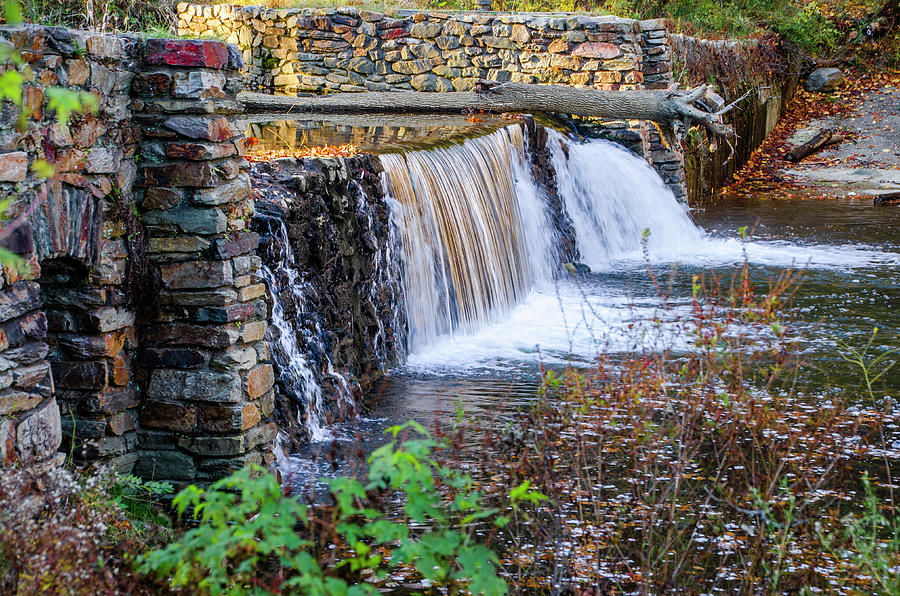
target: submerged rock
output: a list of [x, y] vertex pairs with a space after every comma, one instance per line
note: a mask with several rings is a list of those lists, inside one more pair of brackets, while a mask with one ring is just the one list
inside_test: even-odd
[[591, 272], [591, 268], [587, 265], [583, 263], [577, 262], [568, 262], [564, 264], [566, 271], [573, 275], [585, 275]]

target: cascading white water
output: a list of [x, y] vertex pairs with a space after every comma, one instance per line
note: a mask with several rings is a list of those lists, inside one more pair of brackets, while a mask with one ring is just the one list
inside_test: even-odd
[[[316, 317], [304, 315], [310, 312], [309, 297], [312, 289], [296, 266], [284, 221], [278, 218], [256, 215], [267, 219], [273, 236], [270, 243], [278, 249], [278, 274], [265, 264], [260, 267], [260, 274], [269, 288], [273, 301], [271, 322], [265, 335], [279, 370], [282, 383], [303, 402], [306, 416], [297, 422], [305, 425], [313, 442], [331, 438], [332, 434], [327, 425], [327, 416], [322, 387], [323, 376], [327, 375], [331, 380], [342, 406], [355, 410], [348, 380], [336, 370], [325, 346], [320, 344], [323, 333]], [[283, 292], [288, 293], [297, 309], [296, 317], [288, 319], [281, 296]], [[323, 361], [324, 370], [319, 374], [310, 361], [313, 351]]]
[[404, 276], [403, 291], [409, 328], [408, 345], [411, 352], [433, 343], [439, 336], [471, 332], [501, 319], [527, 296], [535, 281], [550, 278], [554, 264], [551, 260], [555, 234], [547, 216], [545, 205], [527, 167], [524, 134], [521, 126], [511, 126], [449, 148], [382, 156], [385, 194], [392, 198], [393, 220], [399, 229], [402, 242]]
[[[266, 338], [278, 366], [282, 383], [303, 399], [306, 409], [306, 419], [305, 424], [313, 440], [320, 440], [327, 436], [322, 423], [325, 417], [321, 386], [306, 356], [298, 344], [294, 328], [285, 315], [285, 309], [280, 296], [282, 291], [291, 292], [297, 304], [304, 304], [306, 300], [306, 285], [302, 280], [301, 275], [295, 266], [293, 253], [290, 248], [286, 226], [282, 220], [268, 217], [275, 238], [273, 244], [279, 251], [278, 266], [282, 275], [277, 277], [275, 272], [265, 264], [260, 267], [259, 272], [269, 289], [273, 300], [271, 323], [266, 332]], [[279, 285], [280, 276], [283, 283]]]
[[[610, 142], [598, 140], [581, 143], [567, 138], [556, 131], [548, 130], [548, 142], [561, 196], [576, 231], [577, 244], [584, 262], [596, 271], [618, 270], [625, 266], [644, 265], [646, 260], [652, 263], [679, 262], [692, 265], [715, 266], [744, 262], [783, 267], [791, 266], [836, 268], [857, 266], [866, 261], [883, 261], [886, 256], [876, 254], [864, 247], [854, 246], [799, 245], [784, 241], [743, 241], [735, 237], [736, 230], [730, 230], [730, 237], [713, 237], [694, 224], [684, 208], [645, 160]], [[644, 255], [642, 244], [645, 230], [649, 232]]]
[[548, 142], [553, 166], [556, 171], [559, 190], [575, 228], [578, 247], [585, 263], [593, 269], [606, 269], [613, 261], [641, 257], [643, 232], [648, 229], [647, 247], [650, 253], [684, 254], [697, 249], [703, 244], [704, 234], [693, 222], [661, 179], [645, 160], [612, 143], [605, 141], [575, 143], [553, 130], [548, 130]]

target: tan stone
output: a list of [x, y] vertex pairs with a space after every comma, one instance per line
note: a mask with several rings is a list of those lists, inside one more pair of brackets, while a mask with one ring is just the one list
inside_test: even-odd
[[512, 32], [510, 36], [511, 40], [518, 43], [525, 43], [530, 41], [530, 34], [528, 29], [525, 25], [521, 24], [514, 24], [512, 27]]
[[569, 44], [565, 41], [561, 39], [557, 39], [550, 44], [548, 48], [548, 52], [555, 54], [560, 54], [567, 53], [569, 49]]
[[260, 364], [248, 372], [245, 383], [245, 388], [247, 395], [250, 400], [254, 400], [258, 398], [268, 391], [274, 384], [274, 371], [271, 364]]
[[20, 182], [25, 180], [27, 176], [28, 166], [28, 157], [26, 153], [21, 151], [17, 152], [13, 152], [0, 155], [0, 182]]
[[241, 430], [247, 430], [257, 425], [261, 419], [261, 414], [259, 409], [256, 405], [251, 403], [246, 405], [242, 410], [241, 415]]

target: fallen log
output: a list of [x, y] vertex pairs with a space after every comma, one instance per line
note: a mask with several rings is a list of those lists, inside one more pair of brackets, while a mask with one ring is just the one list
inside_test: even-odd
[[732, 108], [732, 104], [712, 114], [693, 105], [708, 92], [705, 85], [684, 92], [675, 88], [667, 90], [599, 90], [556, 85], [506, 83], [498, 84], [486, 81], [478, 84], [475, 91], [461, 92], [380, 92], [346, 93], [304, 97], [278, 96], [255, 93], [240, 93], [238, 98], [249, 112], [289, 112], [294, 111], [327, 114], [392, 113], [458, 113], [479, 111], [497, 113], [557, 113], [613, 120], [632, 119], [653, 121], [666, 127], [682, 124], [687, 131], [694, 123], [702, 125], [715, 136], [731, 135], [732, 129], [722, 121], [722, 115]]
[[900, 205], [900, 192], [889, 192], [879, 194], [874, 197], [874, 205]]
[[798, 162], [812, 154], [828, 146], [836, 144], [844, 140], [843, 134], [827, 129], [821, 131], [809, 141], [795, 148], [787, 154], [786, 159], [792, 162]]

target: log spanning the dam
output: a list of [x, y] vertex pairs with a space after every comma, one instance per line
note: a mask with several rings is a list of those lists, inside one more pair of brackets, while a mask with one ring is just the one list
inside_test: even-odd
[[614, 120], [624, 119], [649, 120], [666, 127], [679, 123], [688, 129], [695, 123], [702, 125], [715, 136], [726, 136], [732, 133], [731, 127], [723, 123], [722, 117], [734, 104], [716, 112], [707, 112], [695, 106], [695, 102], [706, 96], [708, 88], [704, 85], [685, 92], [674, 87], [667, 90], [601, 90], [566, 86], [511, 83], [497, 84], [484, 80], [474, 91], [436, 93], [430, 92], [384, 92], [344, 93], [306, 97], [277, 96], [255, 93], [242, 93], [237, 97], [249, 111], [292, 111], [325, 114], [382, 113], [458, 113], [468, 111], [480, 111], [496, 113], [555, 113]]

